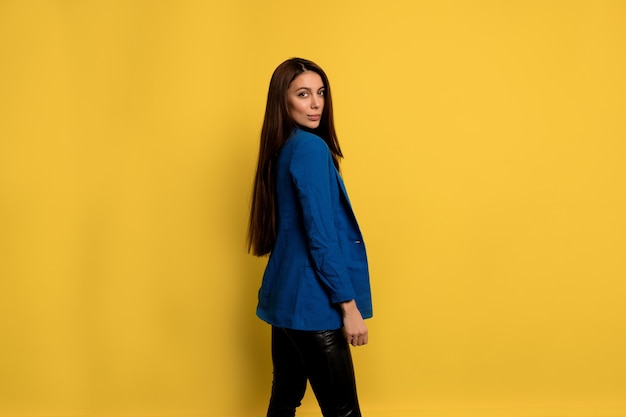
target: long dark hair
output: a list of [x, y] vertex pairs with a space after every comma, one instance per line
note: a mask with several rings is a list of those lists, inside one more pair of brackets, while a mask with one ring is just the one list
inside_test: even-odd
[[287, 103], [287, 91], [292, 81], [303, 72], [310, 71], [317, 73], [322, 79], [325, 89], [324, 107], [319, 126], [313, 132], [327, 143], [332, 155], [335, 166], [339, 170], [339, 161], [343, 156], [339, 145], [334, 126], [331, 90], [327, 76], [319, 66], [311, 61], [299, 58], [292, 58], [285, 61], [276, 68], [271, 78], [268, 92], [266, 108], [260, 139], [260, 145], [257, 169], [253, 189], [248, 231], [248, 252], [256, 256], [268, 255], [272, 251], [276, 238], [275, 175], [273, 171], [278, 152], [290, 136], [297, 125], [289, 115]]

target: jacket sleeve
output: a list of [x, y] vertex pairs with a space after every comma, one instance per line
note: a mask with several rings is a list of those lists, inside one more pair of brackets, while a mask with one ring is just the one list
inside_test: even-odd
[[335, 216], [331, 195], [331, 187], [338, 187], [334, 174], [334, 168], [330, 151], [323, 140], [313, 135], [307, 135], [295, 146], [290, 165], [290, 171], [301, 209], [305, 234], [311, 259], [318, 276], [328, 291], [332, 303], [337, 303], [352, 300], [356, 295], [349, 276], [344, 257], [339, 244], [339, 238], [335, 224]]

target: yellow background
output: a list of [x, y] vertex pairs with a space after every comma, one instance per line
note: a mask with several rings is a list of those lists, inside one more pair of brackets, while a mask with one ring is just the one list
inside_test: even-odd
[[[368, 347], [353, 350], [362, 406], [366, 416], [626, 417], [626, 2], [622, 1], [276, 1], [4, 1], [0, 8], [0, 417], [187, 417], [264, 415], [271, 382], [268, 327], [253, 315], [264, 261], [245, 254], [245, 235], [250, 193], [268, 82], [275, 65], [294, 55], [313, 59], [326, 70], [332, 82], [338, 133], [345, 153], [344, 176], [368, 244], [375, 306]], [[319, 416], [314, 398], [307, 393], [302, 410]]]

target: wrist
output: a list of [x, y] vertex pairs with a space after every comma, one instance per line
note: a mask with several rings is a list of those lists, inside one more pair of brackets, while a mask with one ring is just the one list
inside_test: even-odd
[[342, 311], [344, 315], [349, 313], [351, 312], [358, 311], [355, 300], [353, 299], [345, 302], [341, 302], [340, 305]]

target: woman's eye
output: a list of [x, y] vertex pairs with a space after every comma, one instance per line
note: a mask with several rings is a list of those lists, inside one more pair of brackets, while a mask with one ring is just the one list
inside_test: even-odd
[[307, 97], [308, 95], [308, 93], [304, 92], [302, 92], [297, 95], [300, 97]]
[[322, 90], [318, 92], [318, 95], [323, 96], [325, 95], [325, 91], [323, 90]]

